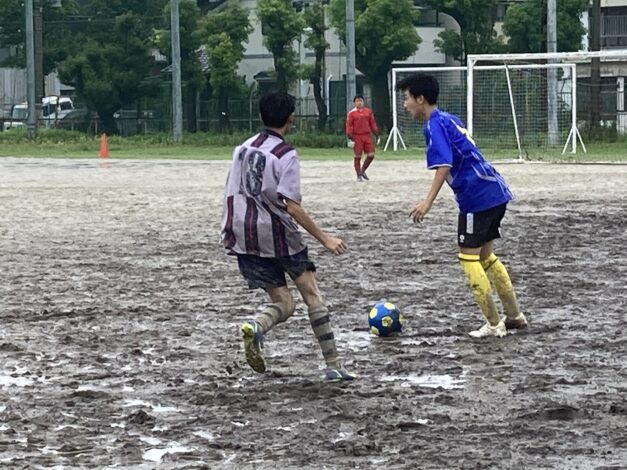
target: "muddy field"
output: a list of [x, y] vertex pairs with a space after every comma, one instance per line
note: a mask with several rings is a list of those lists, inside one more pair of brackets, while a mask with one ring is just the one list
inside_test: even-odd
[[[322, 361], [301, 302], [294, 317], [267, 336], [268, 373], [258, 376], [244, 362], [238, 327], [265, 301], [263, 293], [247, 291], [234, 262], [219, 245], [219, 222], [227, 162], [112, 161], [103, 166], [96, 161], [0, 159], [0, 468], [422, 469], [481, 468], [510, 469], [615, 469], [627, 467], [627, 385], [625, 320], [627, 308], [627, 166], [504, 164], [498, 166], [515, 192], [496, 251], [508, 266], [531, 328], [502, 339], [472, 340], [466, 333], [482, 324], [456, 259], [456, 210], [447, 187], [422, 226], [412, 226], [407, 216], [411, 205], [427, 192], [431, 177], [420, 157], [411, 162], [374, 162], [368, 183], [355, 183], [350, 158], [345, 162], [303, 162], [303, 204], [329, 232], [343, 236], [351, 250], [343, 257], [331, 257], [309, 238], [321, 287], [333, 316], [339, 348], [349, 369], [360, 375], [355, 384], [331, 385], [321, 382]], [[405, 334], [391, 341], [369, 337], [366, 313], [372, 303], [383, 298], [398, 304], [407, 320]]]

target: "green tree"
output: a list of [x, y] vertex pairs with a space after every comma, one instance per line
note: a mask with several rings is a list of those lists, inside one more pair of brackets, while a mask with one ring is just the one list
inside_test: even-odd
[[[391, 124], [390, 99], [388, 76], [392, 62], [406, 59], [416, 51], [421, 41], [414, 26], [418, 13], [411, 0], [355, 0], [355, 39], [356, 49], [355, 54], [356, 66], [368, 79], [372, 85], [373, 101], [372, 105], [379, 122], [383, 127], [389, 128]], [[331, 21], [341, 38], [345, 41], [345, 0], [332, 0], [330, 4]]]
[[279, 89], [287, 91], [298, 78], [298, 69], [296, 55], [293, 45], [294, 41], [300, 39], [305, 23], [302, 16], [293, 8], [291, 0], [259, 0], [257, 6], [257, 15], [262, 25], [262, 30], [264, 38], [264, 44], [273, 56], [277, 85]]
[[22, 0], [3, 0], [0, 4], [0, 47], [18, 46], [20, 50], [19, 56], [15, 56], [9, 57], [2, 62], [2, 65], [24, 67], [25, 61], [24, 47], [25, 37], [25, 11]]
[[329, 43], [325, 40], [325, 33], [328, 28], [325, 23], [325, 9], [321, 1], [322, 0], [318, 0], [303, 12], [306, 25], [309, 29], [306, 33], [306, 38], [304, 45], [315, 52], [315, 61], [313, 66], [307, 66], [305, 75], [313, 86], [313, 90], [318, 112], [318, 131], [324, 131], [326, 127], [328, 112], [325, 100], [322, 95], [322, 85], [324, 82], [324, 60], [326, 51], [329, 47]]
[[[71, 34], [70, 25], [66, 18], [75, 12], [76, 6], [74, 0], [68, 0], [63, 2], [61, 7], [55, 7], [48, 1], [42, 1], [43, 39], [43, 73], [47, 74], [56, 68], [57, 63], [65, 58], [66, 43], [71, 42]], [[6, 58], [0, 65], [21, 68], [25, 68], [25, 10], [23, 0], [1, 0], [0, 5], [0, 47], [17, 46], [17, 54]]]
[[[183, 83], [184, 107], [186, 111], [188, 130], [194, 132], [197, 128], [197, 120], [195, 103], [197, 95], [206, 83], [199, 57], [199, 49], [201, 45], [200, 23], [201, 15], [195, 0], [181, 0], [179, 7], [179, 23], [181, 70], [181, 78]], [[155, 42], [161, 53], [168, 57], [170, 63], [172, 55], [170, 27], [155, 31]], [[170, 3], [164, 8], [163, 23], [169, 25], [171, 12]]]
[[428, 4], [434, 8], [453, 17], [460, 26], [460, 32], [447, 30], [440, 33], [434, 43], [436, 49], [464, 63], [468, 54], [494, 53], [503, 51], [502, 45], [496, 36], [496, 32], [494, 28], [494, 18], [493, 14], [498, 0], [427, 0]]
[[161, 25], [162, 12], [165, 5], [165, 0], [148, 2], [140, 0], [93, 0], [81, 2], [77, 13], [81, 15], [80, 20], [74, 22], [72, 40], [67, 46], [67, 56], [59, 65], [60, 78], [66, 83], [74, 86], [78, 95], [89, 108], [97, 112], [106, 133], [114, 134], [118, 132], [114, 114], [121, 107], [137, 103], [140, 98], [148, 93], [142, 82], [149, 74], [154, 64], [152, 50], [154, 46], [152, 41], [154, 28]]
[[206, 17], [201, 32], [202, 40], [205, 45], [210, 64], [209, 79], [213, 94], [217, 98], [220, 127], [221, 131], [230, 130], [228, 103], [229, 98], [238, 87], [244, 87], [243, 78], [237, 75], [237, 68], [244, 55], [245, 50], [244, 45], [253, 29], [250, 23], [248, 11], [240, 6], [237, 1], [230, 0], [226, 8], [217, 12], [211, 13]]
[[[547, 52], [546, 29], [547, 4], [546, 0], [529, 0], [525, 2], [513, 4], [508, 8], [504, 22], [503, 29], [509, 38], [508, 49], [512, 52], [518, 53], [537, 52]], [[557, 4], [557, 52], [567, 52], [580, 50], [582, 37], [586, 31], [580, 19], [581, 14], [589, 8], [589, 0], [560, 0]]]

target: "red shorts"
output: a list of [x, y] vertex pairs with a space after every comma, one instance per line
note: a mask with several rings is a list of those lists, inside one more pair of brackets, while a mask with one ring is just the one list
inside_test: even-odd
[[374, 154], [375, 148], [373, 140], [370, 134], [364, 134], [360, 135], [353, 135], [354, 146], [353, 149], [355, 157], [360, 157], [363, 151], [367, 155]]

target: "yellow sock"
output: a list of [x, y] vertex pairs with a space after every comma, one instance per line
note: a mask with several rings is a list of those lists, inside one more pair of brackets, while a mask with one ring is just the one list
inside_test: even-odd
[[460, 253], [459, 257], [461, 265], [468, 279], [474, 298], [490, 325], [495, 326], [500, 322], [500, 318], [493, 297], [492, 299], [490, 282], [480, 262], [480, 256], [476, 255]]
[[488, 278], [494, 286], [500, 299], [507, 317], [512, 319], [517, 317], [520, 313], [514, 289], [511, 280], [505, 267], [496, 255], [493, 252], [489, 257], [480, 262]]

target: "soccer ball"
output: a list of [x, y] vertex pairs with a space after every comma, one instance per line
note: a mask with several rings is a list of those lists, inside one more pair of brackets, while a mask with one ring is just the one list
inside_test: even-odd
[[394, 304], [387, 302], [379, 302], [373, 306], [369, 314], [368, 319], [370, 331], [373, 335], [384, 337], [393, 336], [402, 331], [404, 319], [399, 309]]

